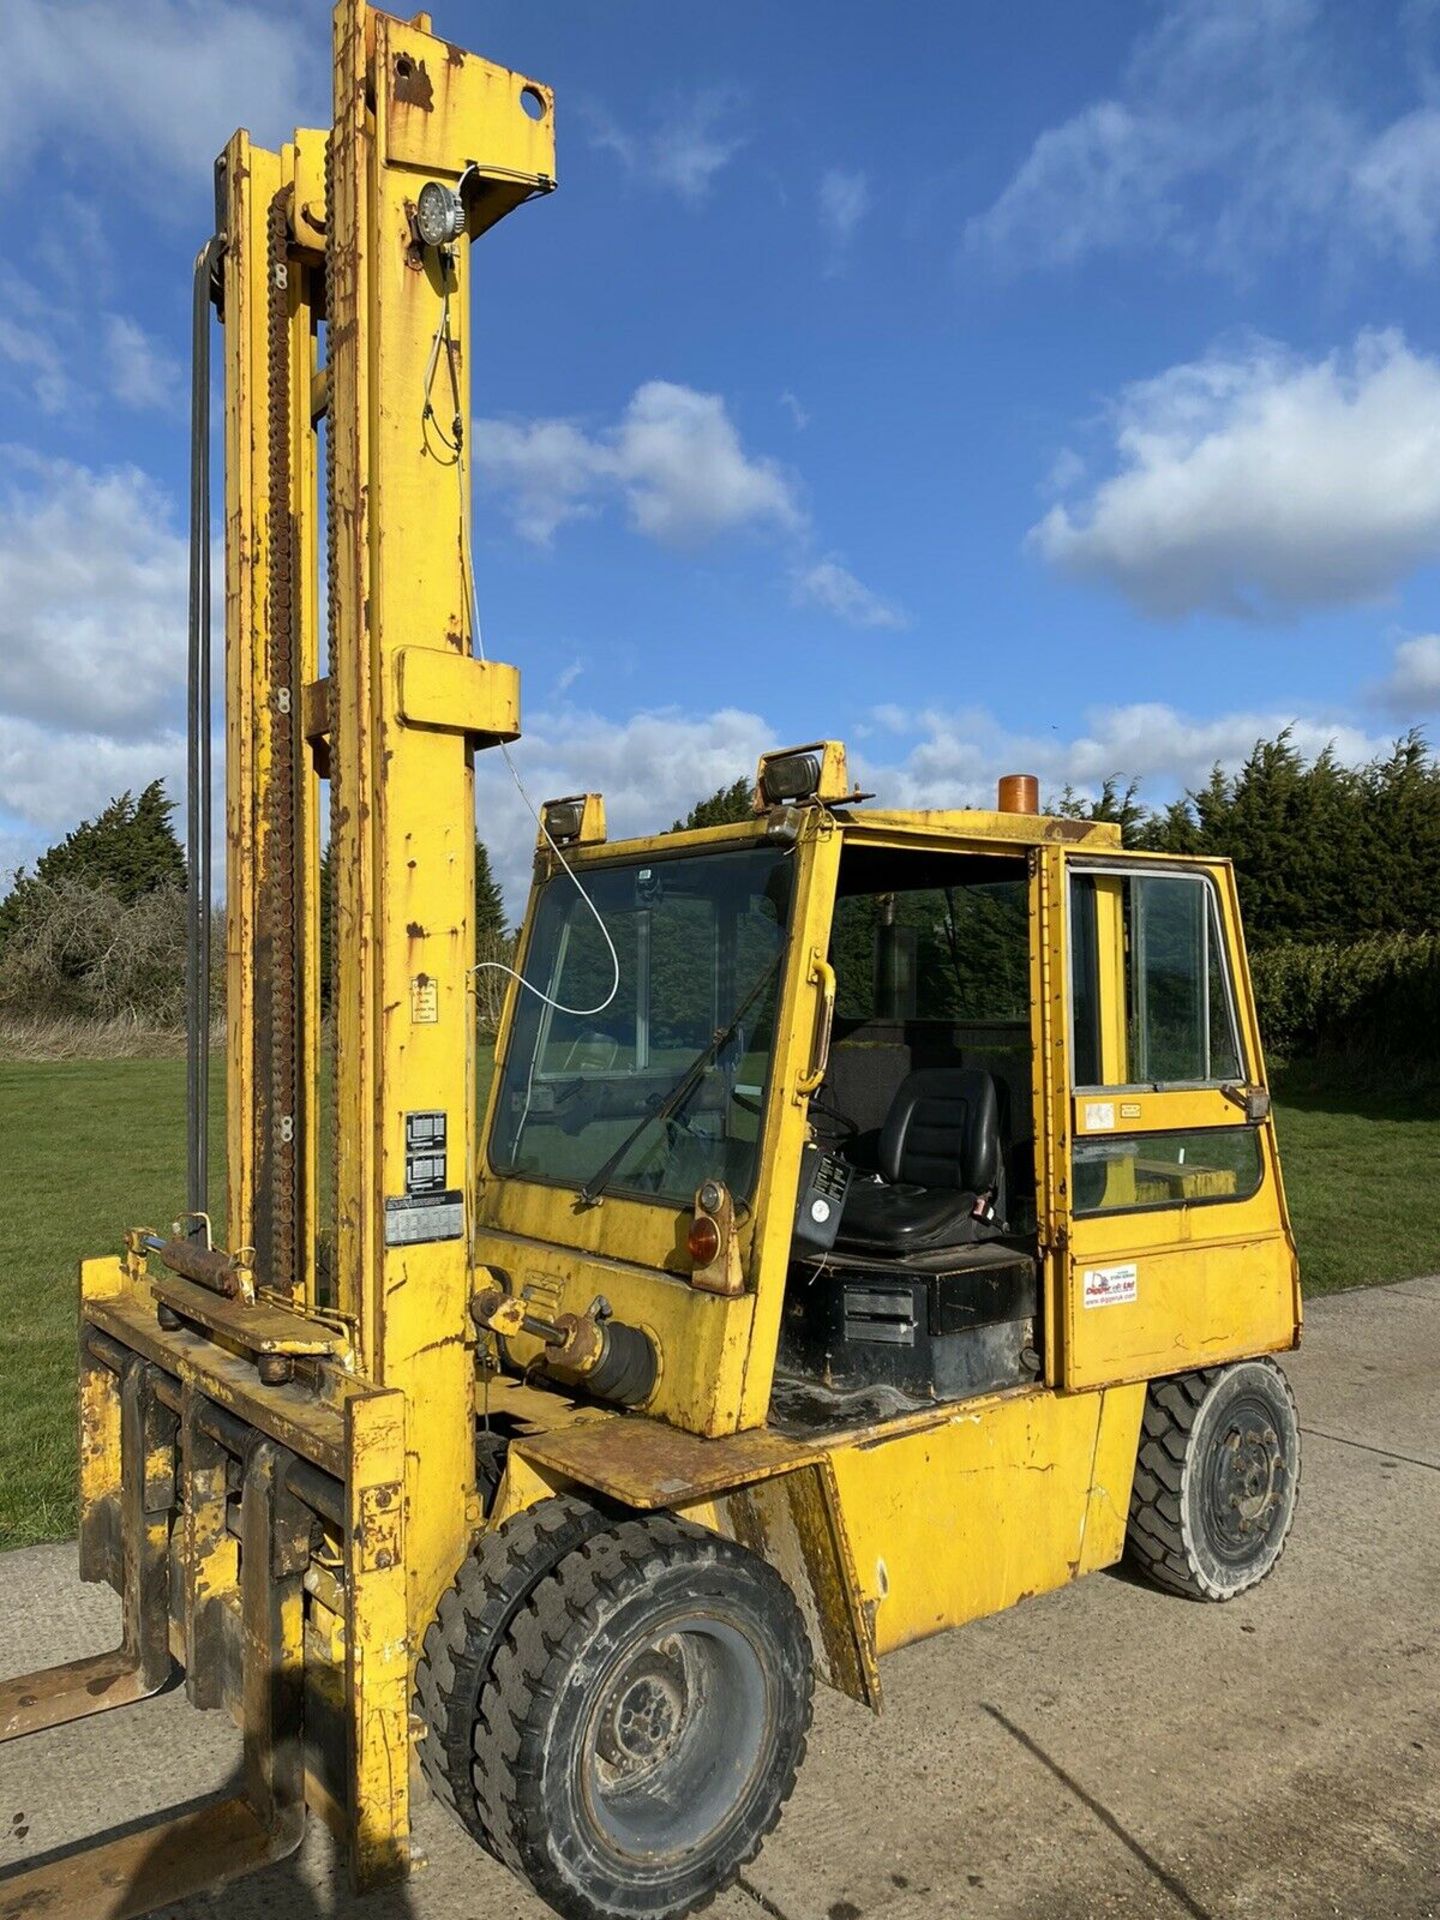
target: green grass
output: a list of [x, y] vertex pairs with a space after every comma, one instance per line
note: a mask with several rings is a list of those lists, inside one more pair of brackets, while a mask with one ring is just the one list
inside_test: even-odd
[[[120, 1251], [125, 1227], [144, 1224], [164, 1230], [185, 1202], [185, 1063], [174, 1058], [0, 1063], [0, 1384], [0, 1545], [20, 1546], [73, 1533], [77, 1264], [82, 1256]], [[223, 1084], [211, 1084], [212, 1193], [223, 1206]]]
[[1440, 1087], [1433, 1076], [1388, 1084], [1382, 1065], [1359, 1071], [1304, 1063], [1275, 1073], [1276, 1123], [1287, 1196], [1298, 1241], [1304, 1290], [1311, 1295], [1440, 1271]]
[[[0, 1389], [0, 1547], [61, 1538], [73, 1532], [75, 1273], [80, 1256], [117, 1250], [125, 1226], [144, 1223], [164, 1228], [184, 1203], [184, 1063], [178, 1059], [0, 1063]], [[1440, 1270], [1440, 1098], [1433, 1084], [1381, 1091], [1352, 1077], [1293, 1067], [1277, 1077], [1277, 1123], [1307, 1292], [1315, 1293]], [[218, 1211], [223, 1193], [223, 1088], [218, 1060], [212, 1090], [212, 1188]]]

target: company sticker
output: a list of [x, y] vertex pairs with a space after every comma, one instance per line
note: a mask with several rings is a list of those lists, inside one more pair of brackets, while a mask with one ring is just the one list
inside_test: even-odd
[[1138, 1120], [1141, 1116], [1141, 1105], [1138, 1101], [1121, 1103], [1119, 1110], [1121, 1120]]
[[438, 982], [432, 975], [420, 974], [412, 979], [410, 986], [411, 1020], [413, 1024], [437, 1024], [439, 1019]]
[[1137, 1300], [1137, 1266], [1133, 1263], [1106, 1268], [1083, 1271], [1083, 1301], [1086, 1308], [1128, 1303]]
[[1113, 1129], [1115, 1125], [1115, 1108], [1112, 1102], [1096, 1102], [1085, 1102], [1083, 1113], [1085, 1130], [1090, 1131]]

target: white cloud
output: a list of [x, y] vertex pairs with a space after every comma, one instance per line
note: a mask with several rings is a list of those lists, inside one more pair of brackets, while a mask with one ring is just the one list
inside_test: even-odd
[[831, 270], [838, 269], [860, 224], [874, 203], [867, 174], [863, 170], [832, 167], [822, 175], [819, 187], [819, 207], [822, 230], [831, 245]]
[[609, 447], [566, 419], [545, 419], [526, 422], [498, 419], [477, 419], [471, 441], [475, 470], [482, 483], [503, 499], [518, 534], [542, 547], [550, 544], [559, 528], [570, 520], [594, 515], [614, 478]]
[[[728, 707], [705, 715], [668, 708], [643, 712], [619, 722], [580, 709], [528, 714], [524, 738], [510, 751], [528, 793], [537, 806], [550, 797], [582, 791], [601, 791], [605, 798], [608, 833], [614, 838], [662, 830], [717, 788], [753, 771], [760, 753], [778, 742], [765, 721], [753, 712]], [[481, 754], [476, 760], [478, 830], [487, 847], [512, 913], [519, 914], [529, 882], [536, 828], [498, 754]]]
[[[133, 466], [102, 473], [10, 446], [2, 451], [9, 479], [0, 496], [0, 708], [13, 717], [68, 730], [142, 738], [173, 717], [184, 675], [188, 543], [173, 529], [168, 498]], [[0, 783], [0, 807], [15, 803]]]
[[21, 163], [39, 155], [67, 154], [92, 194], [107, 191], [117, 176], [159, 204], [189, 207], [195, 194], [207, 188], [211, 162], [237, 125], [245, 125], [266, 145], [286, 138], [307, 105], [322, 108], [328, 67], [324, 29], [316, 36], [317, 17], [221, 0], [8, 0], [0, 13], [0, 167], [7, 182], [17, 181]]
[[902, 611], [869, 589], [849, 570], [831, 556], [797, 569], [791, 581], [796, 604], [813, 604], [857, 628], [902, 629], [908, 622]]
[[638, 388], [615, 424], [592, 431], [572, 420], [479, 420], [472, 440], [479, 479], [501, 498], [518, 533], [539, 546], [550, 546], [562, 525], [599, 514], [611, 502], [621, 502], [633, 531], [670, 547], [697, 547], [737, 532], [777, 535], [791, 547], [790, 588], [795, 604], [813, 605], [858, 628], [905, 626], [905, 615], [865, 585], [832, 554], [816, 558], [811, 550], [812, 527], [796, 481], [777, 461], [747, 451], [722, 397], [671, 382], [651, 380]]
[[1148, 614], [1173, 617], [1205, 609], [1249, 617], [1376, 599], [1417, 566], [1440, 555], [1440, 362], [1412, 350], [1397, 331], [1360, 334], [1352, 351], [1307, 364], [1264, 339], [1216, 352], [1125, 390], [1112, 412], [1116, 471], [1077, 504], [1056, 504], [1031, 532], [1030, 542], [1047, 560], [1077, 576], [1113, 586]]
[[731, 88], [715, 87], [674, 99], [652, 129], [641, 133], [622, 127], [599, 108], [590, 108], [592, 140], [597, 147], [615, 153], [628, 171], [651, 185], [673, 192], [693, 206], [705, 201], [715, 180], [746, 143], [748, 136], [733, 125], [740, 99]]
[[123, 405], [135, 409], [177, 410], [185, 389], [183, 371], [178, 361], [159, 345], [131, 318], [111, 313], [104, 318], [104, 353], [111, 395]]
[[1414, 266], [1423, 267], [1431, 259], [1440, 222], [1440, 111], [1427, 107], [1411, 112], [1381, 132], [1355, 160], [1350, 181], [1358, 209], [1379, 232], [1387, 234]]
[[548, 544], [566, 521], [598, 512], [608, 500], [621, 499], [634, 530], [668, 545], [699, 544], [746, 527], [796, 533], [805, 522], [794, 484], [773, 459], [747, 454], [722, 397], [668, 381], [649, 381], [636, 390], [617, 423], [593, 433], [566, 419], [523, 422], [478, 420], [473, 441], [477, 473], [506, 499], [517, 531], [536, 544]]
[[617, 451], [632, 520], [639, 531], [663, 541], [702, 540], [739, 526], [763, 524], [794, 531], [804, 521], [792, 484], [773, 460], [746, 455], [722, 398], [668, 382], [652, 381], [637, 390], [621, 423]]
[[[880, 805], [901, 808], [952, 808], [993, 805], [997, 777], [1012, 770], [1037, 773], [1046, 797], [1068, 786], [1093, 798], [1108, 775], [1142, 780], [1142, 801], [1157, 806], [1205, 782], [1214, 763], [1237, 769], [1261, 738], [1273, 738], [1287, 726], [1299, 751], [1311, 757], [1332, 743], [1340, 760], [1358, 765], [1387, 750], [1390, 738], [1320, 714], [1255, 709], [1200, 719], [1157, 702], [1094, 709], [1072, 737], [1031, 734], [1005, 727], [986, 711], [911, 710], [890, 704], [838, 729], [851, 738], [851, 772]], [[616, 721], [578, 710], [532, 714], [514, 756], [533, 801], [586, 789], [604, 792], [611, 838], [663, 830], [706, 795], [752, 773], [760, 752], [785, 744], [793, 734], [749, 710], [728, 708], [705, 714], [670, 708]], [[477, 757], [478, 824], [513, 915], [522, 908], [531, 872], [534, 826], [497, 755]]]
[[1390, 672], [1369, 689], [1370, 701], [1404, 724], [1414, 723], [1424, 716], [1440, 713], [1440, 634], [1428, 634], [1409, 638], [1396, 646]]
[[1208, 718], [1191, 717], [1161, 702], [1092, 708], [1074, 736], [1030, 734], [1005, 728], [983, 709], [956, 713], [931, 710], [905, 715], [886, 709], [886, 730], [912, 733], [915, 742], [900, 760], [888, 764], [857, 755], [864, 785], [876, 788], [881, 803], [904, 807], [990, 805], [998, 775], [1012, 770], [1036, 773], [1047, 797], [1068, 785], [1093, 797], [1108, 776], [1142, 781], [1142, 800], [1157, 805], [1203, 783], [1216, 762], [1233, 770], [1262, 738], [1272, 739], [1288, 726], [1297, 749], [1310, 758], [1332, 743], [1341, 761], [1359, 765], [1385, 750], [1390, 741], [1345, 721], [1281, 710], [1239, 710]]
[[809, 425], [811, 416], [793, 392], [787, 389], [779, 394], [779, 404], [787, 411], [796, 430], [801, 432]]
[[20, 382], [43, 413], [53, 415], [65, 411], [72, 390], [63, 359], [50, 336], [0, 312], [0, 359], [16, 372]]
[[[85, 818], [92, 818], [112, 799], [124, 791], [137, 792], [155, 779], [164, 779], [169, 797], [184, 804], [186, 751], [184, 736], [167, 729], [146, 738], [133, 739], [92, 731], [60, 732], [13, 715], [0, 714], [0, 805], [27, 823], [31, 831], [7, 835], [9, 868], [32, 859]], [[216, 811], [217, 833], [223, 841], [223, 795]], [[223, 864], [223, 846], [216, 845], [216, 865]]]
[[94, 313], [84, 302], [57, 297], [55, 287], [43, 288], [0, 263], [0, 362], [11, 370], [10, 380], [44, 415], [60, 415], [90, 405], [95, 397], [85, 376], [92, 369], [103, 378], [110, 396], [129, 408], [176, 411], [186, 389], [181, 365], [131, 318], [116, 312]]
[[1254, 252], [1316, 239], [1363, 244], [1423, 266], [1432, 257], [1440, 225], [1440, 114], [1421, 101], [1427, 78], [1417, 58], [1395, 75], [1417, 95], [1413, 107], [1388, 123], [1361, 109], [1329, 43], [1322, 0], [1176, 0], [1136, 41], [1112, 95], [1087, 102], [1065, 121], [1042, 131], [994, 202], [965, 227], [966, 246], [1009, 270], [1069, 264], [1099, 251], [1164, 246], [1182, 257], [1242, 274]]
[[12, 370], [11, 379], [47, 416], [64, 412], [75, 392], [65, 356], [57, 339], [53, 304], [48, 313], [42, 292], [6, 266], [0, 264], [0, 361]]

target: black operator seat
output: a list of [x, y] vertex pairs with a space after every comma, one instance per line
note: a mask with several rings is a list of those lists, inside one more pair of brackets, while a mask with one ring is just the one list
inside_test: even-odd
[[977, 1068], [924, 1068], [910, 1073], [898, 1087], [881, 1130], [879, 1144], [880, 1181], [852, 1179], [835, 1244], [844, 1250], [896, 1256], [971, 1243], [995, 1234], [997, 1217], [1003, 1220], [1002, 1163], [997, 1093], [992, 1075]]

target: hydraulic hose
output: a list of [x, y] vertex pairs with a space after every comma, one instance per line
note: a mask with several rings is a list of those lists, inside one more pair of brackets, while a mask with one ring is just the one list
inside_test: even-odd
[[192, 1215], [207, 1213], [208, 1149], [210, 950], [210, 900], [212, 865], [211, 736], [210, 311], [213, 279], [226, 242], [216, 233], [196, 257], [193, 288], [190, 477], [190, 528], [187, 691], [187, 949], [186, 982], [187, 1078], [187, 1208]]

